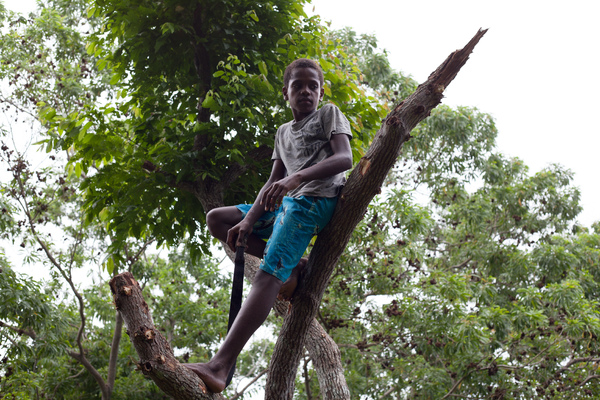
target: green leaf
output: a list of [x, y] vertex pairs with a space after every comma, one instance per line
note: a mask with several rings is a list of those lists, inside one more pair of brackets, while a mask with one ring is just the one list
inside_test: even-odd
[[268, 74], [267, 66], [265, 62], [264, 61], [260, 61], [258, 64], [259, 70], [264, 76], [267, 76]]
[[120, 81], [121, 77], [121, 75], [119, 74], [113, 74], [109, 82], [111, 85], [115, 85]]
[[249, 17], [253, 19], [256, 22], [260, 21], [259, 20], [259, 19], [254, 10], [252, 10], [248, 12]]
[[109, 257], [106, 262], [106, 269], [109, 275], [112, 275], [115, 267], [113, 257]]

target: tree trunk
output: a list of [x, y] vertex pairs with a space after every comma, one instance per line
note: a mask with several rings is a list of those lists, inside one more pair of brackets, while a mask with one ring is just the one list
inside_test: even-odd
[[[446, 60], [409, 98], [397, 105], [384, 121], [371, 146], [356, 168], [352, 171], [331, 221], [319, 236], [309, 258], [306, 277], [299, 285], [291, 310], [279, 301], [275, 308], [286, 317], [270, 364], [265, 399], [281, 400], [293, 398], [295, 377], [304, 346], [308, 349], [318, 375], [323, 399], [349, 399], [350, 395], [343, 374], [339, 350], [334, 342], [315, 319], [323, 294], [334, 268], [356, 225], [362, 218], [370, 201], [379, 192], [384, 179], [399, 155], [402, 144], [410, 138], [410, 131], [438, 105], [443, 97], [443, 91], [454, 78], [486, 30], [480, 30], [464, 48], [451, 54]], [[200, 378], [177, 361], [167, 341], [154, 326], [148, 307], [143, 298], [138, 284], [128, 271], [114, 277], [110, 282], [116, 308], [122, 315], [129, 335], [140, 358], [138, 366], [144, 375], [148, 376], [167, 394], [176, 399], [223, 399], [222, 395], [210, 393]], [[246, 272], [249, 279], [253, 278], [255, 270], [248, 268]]]
[[[366, 154], [352, 172], [345, 187], [340, 196], [340, 200], [331, 221], [318, 237], [309, 257], [306, 279], [299, 285], [290, 313], [286, 318], [277, 341], [269, 369], [265, 394], [265, 399], [280, 400], [293, 398], [295, 377], [311, 322], [316, 315], [324, 292], [337, 262], [350, 238], [355, 227], [362, 218], [373, 197], [380, 192], [383, 181], [399, 156], [402, 144], [409, 139], [411, 130], [429, 115], [432, 109], [440, 103], [445, 89], [454, 78], [467, 60], [474, 47], [487, 30], [480, 30], [464, 48], [453, 53], [431, 74], [426, 82], [420, 85], [414, 93], [396, 106], [383, 122], [370, 147]], [[318, 263], [318, 268], [313, 267]]]
[[[337, 346], [333, 340], [317, 320], [313, 318], [308, 329], [305, 347], [313, 361], [313, 365], [317, 374], [323, 400], [350, 400], [350, 394], [343, 373], [343, 369], [341, 361], [341, 355]], [[250, 255], [246, 254], [245, 269], [245, 276], [251, 283], [259, 267], [259, 259]], [[277, 300], [275, 301], [274, 310], [278, 316], [285, 318], [289, 311], [289, 303]], [[222, 245], [230, 259], [234, 259], [235, 255], [225, 244]]]

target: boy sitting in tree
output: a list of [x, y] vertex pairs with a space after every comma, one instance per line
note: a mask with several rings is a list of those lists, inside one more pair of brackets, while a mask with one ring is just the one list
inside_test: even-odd
[[283, 96], [289, 103], [295, 119], [279, 127], [275, 140], [272, 171], [268, 180], [259, 193], [254, 204], [224, 207], [211, 210], [207, 215], [207, 224], [212, 235], [225, 242], [234, 251], [236, 246], [244, 245], [243, 238], [247, 238], [246, 252], [259, 258], [263, 258], [249, 294], [225, 339], [224, 343], [213, 358], [206, 364], [185, 364], [203, 380], [211, 391], [218, 393], [224, 390], [228, 374], [245, 344], [267, 317], [278, 294], [286, 300], [290, 298], [297, 284], [298, 272], [307, 262], [302, 257], [313, 236], [320, 232], [329, 221], [335, 209], [339, 192], [345, 181], [344, 172], [353, 166], [350, 144], [351, 132], [348, 120], [334, 104], [327, 104], [317, 110], [324, 93], [324, 81], [322, 69], [315, 61], [299, 58], [287, 67], [284, 74]]

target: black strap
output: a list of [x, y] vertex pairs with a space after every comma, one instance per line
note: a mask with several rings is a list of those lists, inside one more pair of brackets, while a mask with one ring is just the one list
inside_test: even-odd
[[[237, 246], [234, 265], [234, 272], [231, 296], [230, 305], [228, 325], [228, 333], [241, 307], [242, 300], [244, 269], [244, 256], [245, 246]], [[226, 386], [230, 385], [235, 369], [235, 362], [227, 377]]]

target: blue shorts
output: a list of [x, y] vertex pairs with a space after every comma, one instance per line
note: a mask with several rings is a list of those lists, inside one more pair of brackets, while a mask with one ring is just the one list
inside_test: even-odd
[[[304, 196], [293, 198], [285, 196], [280, 207], [273, 211], [266, 211], [254, 225], [252, 233], [262, 239], [268, 239], [260, 269], [272, 275], [285, 282], [305, 252], [313, 236], [319, 233], [330, 220], [337, 203], [337, 197], [332, 198]], [[241, 211], [245, 217], [252, 206], [251, 204], [242, 204], [235, 206]]]

